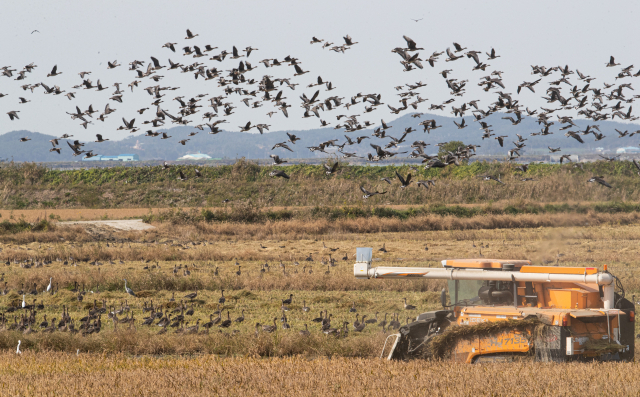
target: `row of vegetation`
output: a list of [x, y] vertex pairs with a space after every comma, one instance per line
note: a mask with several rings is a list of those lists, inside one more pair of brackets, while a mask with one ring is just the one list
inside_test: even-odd
[[44, 219], [33, 222], [28, 222], [22, 218], [17, 220], [8, 220], [6, 219], [0, 222], [0, 235], [7, 234], [14, 234], [24, 232], [35, 232], [48, 231], [55, 230], [55, 225], [49, 220]]
[[[341, 165], [335, 175], [327, 176], [323, 167], [314, 165], [295, 165], [280, 167], [292, 178], [288, 179], [269, 177], [274, 166], [260, 166], [250, 161], [239, 160], [233, 166], [197, 167], [203, 177], [195, 178], [195, 166], [174, 166], [166, 170], [159, 166], [123, 167], [84, 169], [67, 171], [51, 170], [41, 165], [30, 163], [11, 163], [0, 169], [0, 209], [26, 209], [69, 208], [222, 207], [241, 202], [263, 207], [279, 207], [352, 206], [370, 202], [375, 205], [476, 204], [513, 200], [549, 203], [582, 201], [591, 202], [640, 202], [640, 179], [632, 162], [601, 162], [582, 164], [580, 168], [573, 165], [532, 164], [526, 173], [518, 170], [516, 164], [493, 162], [475, 162], [468, 165], [450, 166], [443, 169], [409, 169], [410, 165], [368, 166]], [[395, 172], [406, 175], [411, 172], [413, 181], [432, 179], [437, 184], [426, 189], [414, 183], [407, 189], [400, 189]], [[603, 175], [612, 188], [586, 182], [593, 175]], [[366, 201], [362, 198], [361, 185], [370, 191], [386, 192]], [[483, 180], [482, 175], [492, 175], [502, 180], [505, 185]], [[187, 181], [178, 181], [180, 170], [188, 177]], [[390, 178], [391, 184], [386, 183], [382, 178]], [[523, 181], [525, 177], [534, 180]]]
[[[206, 166], [180, 165], [165, 170], [160, 166], [119, 166], [107, 168], [95, 168], [71, 170], [56, 170], [47, 168], [44, 164], [28, 163], [9, 163], [0, 170], [0, 179], [16, 185], [31, 184], [40, 184], [54, 186], [81, 184], [96, 186], [117, 182], [128, 183], [150, 183], [172, 181], [178, 179], [180, 169], [188, 176], [193, 174], [194, 169], [198, 168], [204, 178], [194, 181], [205, 184], [209, 180], [230, 177], [243, 182], [252, 182], [262, 179], [267, 179], [274, 166], [261, 166], [249, 160], [241, 159], [232, 165]], [[637, 176], [637, 169], [631, 161], [617, 161], [613, 162], [599, 161], [600, 162], [583, 163], [577, 168], [574, 163], [556, 164], [530, 164], [527, 176], [540, 178], [560, 173], [579, 172], [591, 175]], [[487, 174], [507, 176], [514, 175], [520, 176], [525, 174], [517, 168], [518, 164], [493, 161], [477, 161], [467, 165], [425, 169], [419, 167], [417, 174], [425, 178], [465, 179]], [[372, 181], [392, 175], [396, 172], [407, 173], [411, 165], [383, 165], [350, 166], [344, 163], [337, 174], [331, 177], [337, 179], [359, 179]], [[320, 165], [297, 164], [277, 166], [300, 179], [326, 180], [325, 169]], [[332, 164], [334, 160], [330, 158], [327, 162]]]
[[486, 215], [562, 214], [586, 214], [590, 213], [613, 214], [640, 212], [640, 204], [615, 202], [571, 204], [567, 203], [559, 204], [542, 204], [526, 202], [500, 206], [491, 204], [474, 206], [450, 205], [435, 204], [398, 209], [389, 207], [368, 206], [318, 207], [295, 209], [297, 208], [274, 210], [248, 205], [239, 205], [223, 209], [206, 208], [202, 209], [169, 209], [156, 212], [151, 212], [143, 217], [143, 221], [147, 223], [155, 222], [176, 224], [189, 224], [221, 222], [262, 223], [272, 221], [305, 220], [321, 219], [330, 220], [369, 218], [389, 218], [403, 220], [430, 215], [449, 216], [460, 218], [469, 218]]

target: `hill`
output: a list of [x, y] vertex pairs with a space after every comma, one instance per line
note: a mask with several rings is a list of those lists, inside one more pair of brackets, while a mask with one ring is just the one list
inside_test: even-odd
[[[477, 144], [481, 146], [477, 153], [488, 155], [505, 155], [508, 149], [513, 147], [511, 141], [516, 140], [515, 134], [519, 134], [528, 139], [527, 145], [521, 154], [548, 154], [548, 147], [563, 147], [563, 153], [579, 154], [592, 153], [598, 148], [603, 148], [607, 152], [614, 152], [618, 147], [639, 145], [636, 137], [620, 139], [614, 129], [635, 131], [640, 126], [609, 121], [599, 122], [600, 130], [608, 137], [598, 142], [590, 135], [584, 137], [584, 144], [564, 135], [557, 122], [551, 129], [553, 135], [531, 137], [531, 133], [540, 132], [540, 127], [533, 117], [527, 117], [518, 126], [512, 126], [510, 121], [501, 119], [506, 115], [501, 113], [489, 116], [484, 120], [493, 127], [493, 134], [510, 136], [505, 141], [505, 147], [501, 148], [495, 138], [482, 140], [478, 124], [470, 116], [465, 117], [468, 127], [460, 130], [454, 125], [453, 118], [424, 113], [421, 118], [414, 118], [408, 114], [389, 122], [393, 127], [386, 134], [399, 138], [407, 126], [418, 130], [408, 136], [406, 142], [398, 147], [397, 151], [408, 151], [411, 143], [417, 140], [423, 140], [431, 145], [427, 152], [437, 152], [435, 143], [458, 140], [468, 144]], [[267, 158], [272, 152], [284, 158], [300, 158], [327, 157], [321, 153], [312, 153], [306, 147], [332, 139], [345, 140], [343, 129], [325, 128], [301, 131], [286, 131], [302, 138], [294, 145], [290, 145], [294, 152], [281, 149], [271, 150], [273, 145], [288, 139], [284, 131], [266, 132], [262, 134], [225, 131], [215, 135], [187, 126], [180, 126], [159, 131], [166, 131], [172, 138], [165, 140], [138, 135], [133, 135], [126, 139], [101, 143], [88, 142], [84, 149], [92, 149], [96, 154], [111, 155], [136, 152], [142, 160], [174, 160], [186, 154], [201, 152], [215, 158]], [[52, 147], [48, 140], [55, 138], [45, 133], [24, 131], [13, 131], [0, 136], [0, 157], [21, 161], [51, 162], [80, 160], [74, 157], [64, 140], [59, 142], [63, 153], [48, 152]], [[359, 136], [370, 136], [362, 144], [347, 147], [345, 151], [358, 153], [361, 157], [372, 151], [369, 143], [386, 144], [391, 139], [378, 139], [371, 136], [373, 129], [368, 129], [348, 134], [352, 138]], [[440, 127], [429, 134], [423, 133], [419, 121], [433, 118]], [[588, 124], [588, 120], [575, 120], [578, 127], [572, 130], [585, 129]], [[186, 145], [179, 145], [177, 140], [190, 138]], [[30, 142], [19, 142], [20, 137], [30, 137]], [[195, 137], [188, 137], [189, 132], [199, 132]]]

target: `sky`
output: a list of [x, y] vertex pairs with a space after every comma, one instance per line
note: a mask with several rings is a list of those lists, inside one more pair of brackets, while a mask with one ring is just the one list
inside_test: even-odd
[[[302, 118], [299, 95], [311, 96], [317, 88], [306, 88], [320, 76], [333, 84], [337, 90], [320, 93], [321, 99], [334, 94], [347, 99], [360, 92], [381, 94], [385, 105], [368, 115], [362, 113], [362, 106], [321, 115], [329, 124], [336, 125], [336, 114], [363, 114], [362, 119], [378, 124], [381, 118], [389, 121], [399, 117], [389, 112], [385, 104], [400, 107], [395, 86], [422, 81], [428, 85], [418, 91], [427, 101], [417, 110], [426, 113], [429, 105], [450, 98], [449, 91], [439, 71], [453, 69], [450, 77], [470, 80], [464, 100], [478, 99], [484, 108], [495, 100], [496, 94], [485, 94], [475, 83], [495, 69], [504, 72], [505, 92], [512, 93], [526, 106], [547, 106], [539, 91], [535, 94], [526, 90], [516, 95], [517, 84], [539, 78], [531, 75], [531, 65], [566, 66], [597, 78], [592, 84], [613, 83], [618, 69], [604, 67], [612, 54], [624, 66], [635, 64], [633, 74], [640, 68], [640, 47], [633, 45], [640, 2], [621, 1], [609, 6], [601, 1], [402, 1], [325, 1], [318, 3], [295, 1], [252, 1], [232, 2], [210, 1], [61, 1], [3, 1], [3, 22], [0, 26], [3, 41], [0, 65], [19, 69], [32, 62], [39, 66], [23, 82], [0, 76], [0, 93], [9, 94], [0, 99], [0, 134], [22, 129], [57, 135], [67, 133], [83, 140], [94, 140], [96, 133], [113, 140], [125, 138], [130, 133], [116, 130], [122, 123], [122, 117], [143, 121], [151, 118], [150, 114], [139, 115], [136, 110], [148, 106], [152, 99], [142, 88], [154, 85], [181, 87], [178, 91], [166, 91], [162, 108], [175, 115], [179, 106], [173, 97], [209, 94], [205, 99], [222, 93], [216, 81], [194, 80], [193, 74], [163, 69], [156, 73], [165, 77], [158, 83], [145, 79], [133, 93], [126, 87], [136, 76], [126, 68], [133, 59], [148, 62], [153, 55], [165, 66], [168, 58], [186, 65], [198, 61], [225, 71], [238, 66], [238, 60], [215, 61], [182, 55], [181, 46], [210, 44], [219, 48], [211, 53], [250, 46], [257, 48], [248, 59], [257, 69], [245, 75], [258, 80], [266, 74], [276, 77], [292, 77], [293, 66], [265, 68], [259, 61], [266, 58], [297, 57], [307, 74], [291, 80], [300, 84], [293, 91], [283, 86], [291, 117], [285, 118], [280, 112], [270, 117], [265, 114], [273, 109], [270, 104], [257, 109], [247, 109], [237, 95], [230, 98], [238, 108], [222, 128], [234, 131], [247, 122], [271, 124], [270, 131], [315, 129], [321, 125], [317, 118]], [[486, 72], [471, 70], [475, 63], [466, 57], [454, 62], [445, 62], [445, 53], [432, 69], [426, 62], [424, 69], [404, 72], [398, 55], [390, 51], [396, 47], [405, 47], [404, 34], [417, 41], [423, 59], [435, 51], [443, 51], [455, 41], [470, 49], [487, 52], [494, 48], [501, 57], [490, 61]], [[90, 103], [101, 112], [107, 103], [117, 110], [104, 122], [93, 120], [86, 130], [65, 113], [74, 112], [76, 105], [85, 111]], [[358, 43], [342, 55], [309, 42], [313, 36], [341, 45], [347, 33]], [[19, 88], [23, 84], [58, 85], [67, 92], [76, 92], [76, 98], [70, 101], [64, 96], [44, 95], [42, 87], [32, 93]], [[79, 71], [91, 71], [90, 79], [110, 88], [99, 92], [71, 88], [82, 81], [78, 75]], [[123, 83], [125, 91], [122, 104], [110, 100], [114, 82]], [[194, 125], [202, 123], [201, 114], [209, 109], [204, 101], [201, 113], [188, 117]], [[20, 118], [11, 122], [5, 112], [18, 109]], [[161, 46], [166, 42], [177, 43], [176, 54]], [[123, 66], [108, 71], [106, 62], [115, 60]], [[46, 77], [55, 63], [62, 75]], [[187, 27], [199, 37], [185, 41]], [[18, 104], [20, 95], [32, 102]], [[438, 114], [451, 116], [448, 107]]]

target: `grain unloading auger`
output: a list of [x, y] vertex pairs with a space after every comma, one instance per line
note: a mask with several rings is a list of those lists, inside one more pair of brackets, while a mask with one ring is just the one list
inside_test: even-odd
[[634, 360], [635, 305], [624, 298], [624, 291], [619, 280], [605, 268], [603, 272], [591, 267], [566, 267], [532, 266], [529, 260], [466, 259], [442, 261], [443, 268], [397, 267], [371, 267], [372, 248], [358, 248], [354, 274], [358, 279], [410, 278], [442, 279], [448, 281], [448, 295], [444, 288], [440, 296], [443, 309], [419, 314], [415, 321], [400, 328], [398, 333], [390, 336], [391, 348], [388, 359], [437, 358], [465, 362], [503, 361], [526, 357], [541, 361], [599, 360]]

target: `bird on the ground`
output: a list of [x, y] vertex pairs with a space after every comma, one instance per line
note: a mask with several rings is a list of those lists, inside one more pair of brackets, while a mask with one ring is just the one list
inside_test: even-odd
[[132, 296], [136, 297], [136, 295], [132, 289], [127, 286], [127, 281], [126, 279], [122, 279], [125, 281], [125, 286], [124, 288], [126, 293]]

